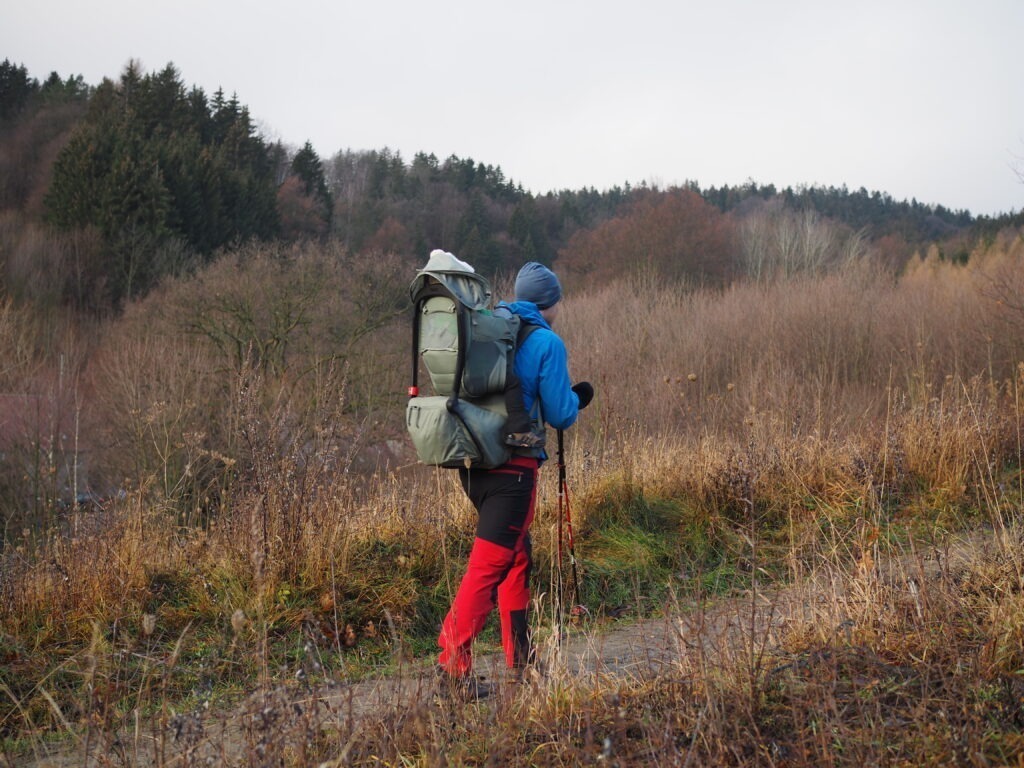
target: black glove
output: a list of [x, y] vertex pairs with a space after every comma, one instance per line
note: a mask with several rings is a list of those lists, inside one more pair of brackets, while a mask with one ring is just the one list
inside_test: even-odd
[[576, 384], [571, 387], [572, 391], [576, 393], [579, 399], [579, 409], [582, 410], [590, 403], [594, 395], [594, 388], [590, 383], [584, 381]]

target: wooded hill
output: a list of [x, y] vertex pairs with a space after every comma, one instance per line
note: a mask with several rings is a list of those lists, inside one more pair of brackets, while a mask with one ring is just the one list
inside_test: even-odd
[[1020, 214], [991, 219], [916, 201], [898, 201], [883, 192], [830, 187], [784, 188], [754, 183], [703, 189], [695, 182], [663, 190], [645, 184], [533, 193], [506, 176], [500, 167], [453, 155], [443, 160], [424, 151], [408, 160], [395, 150], [341, 150], [325, 162], [308, 142], [299, 149], [260, 137], [248, 110], [235, 95], [187, 87], [174, 65], [148, 74], [131, 62], [117, 79], [90, 86], [80, 76], [51, 74], [41, 83], [22, 66], [5, 60], [0, 66], [0, 290], [16, 299], [55, 302], [101, 312], [145, 294], [165, 275], [193, 269], [221, 251], [252, 240], [334, 239], [349, 252], [390, 252], [418, 262], [434, 246], [452, 250], [490, 274], [512, 271], [527, 260], [562, 264], [570, 280], [600, 279], [641, 262], [668, 276], [701, 283], [723, 281], [750, 269], [751, 247], [741, 225], [756, 213], [828, 220], [841, 239], [869, 243], [886, 262], [899, 267], [912, 253], [935, 243], [942, 257], [964, 260], [979, 238], [992, 238], [1000, 228], [1024, 222]]

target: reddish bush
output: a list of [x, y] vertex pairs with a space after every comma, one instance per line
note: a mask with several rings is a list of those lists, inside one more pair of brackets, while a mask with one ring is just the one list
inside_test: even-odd
[[689, 189], [675, 189], [664, 193], [653, 192], [643, 196], [623, 215], [612, 219], [591, 230], [577, 232], [559, 255], [558, 266], [569, 281], [594, 286], [645, 268], [659, 279], [691, 281], [700, 284], [718, 284], [726, 281], [734, 272], [734, 228], [730, 219]]

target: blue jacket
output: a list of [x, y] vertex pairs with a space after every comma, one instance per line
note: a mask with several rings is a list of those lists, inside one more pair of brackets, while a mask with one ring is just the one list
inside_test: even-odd
[[512, 313], [519, 315], [524, 323], [537, 326], [537, 330], [530, 333], [516, 353], [514, 366], [515, 372], [521, 383], [525, 408], [530, 412], [539, 394], [542, 419], [556, 429], [567, 429], [577, 420], [580, 399], [572, 390], [568, 368], [567, 353], [564, 343], [543, 318], [535, 304], [523, 300], [508, 304], [502, 302], [499, 306], [507, 307]]

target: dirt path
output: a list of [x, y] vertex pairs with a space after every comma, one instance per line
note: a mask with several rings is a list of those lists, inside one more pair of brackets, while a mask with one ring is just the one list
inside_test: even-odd
[[[915, 600], [922, 579], [933, 578], [941, 567], [950, 567], [992, 545], [990, 536], [956, 540], [945, 549], [910, 555], [882, 569], [868, 559], [847, 572], [822, 569], [793, 586], [762, 592], [756, 591], [704, 605], [680, 605], [669, 618], [573, 629], [559, 647], [552, 641], [538, 649], [552, 679], [567, 675], [580, 685], [608, 685], [665, 674], [687, 677], [702, 669], [745, 661], [781, 667], [786, 661], [779, 644], [793, 626], [814, 626], [838, 633], [848, 631], [882, 599]], [[130, 766], [259, 765], [278, 739], [294, 739], [304, 730], [310, 739], [323, 728], [350, 735], [374, 722], [399, 722], [405, 712], [434, 704], [433, 670], [429, 662], [415, 664], [386, 676], [350, 683], [337, 683], [313, 689], [282, 688], [256, 694], [228, 714], [194, 713], [175, 716], [160, 730], [145, 725], [102, 743], [61, 748], [57, 754], [31, 756], [15, 764], [47, 767], [125, 765]], [[498, 654], [478, 658], [477, 671], [494, 682], [505, 679]], [[522, 686], [502, 685], [497, 697], [477, 706], [500, 706], [502, 697], [521, 695]]]

